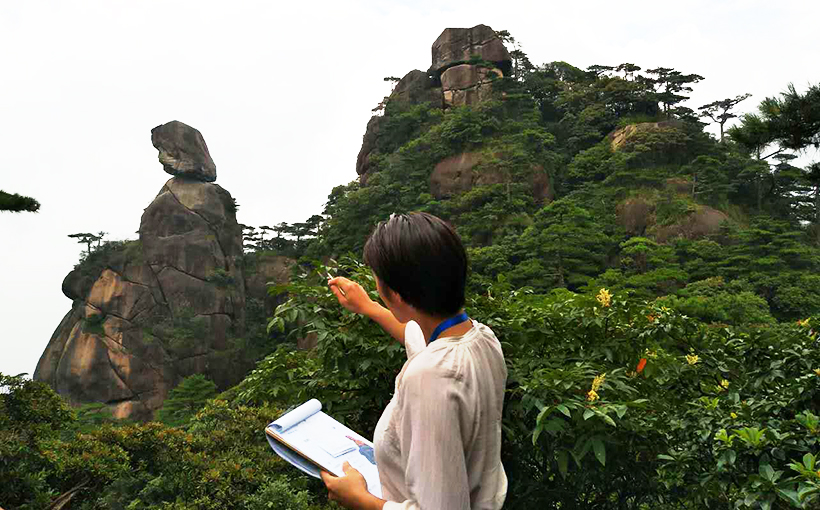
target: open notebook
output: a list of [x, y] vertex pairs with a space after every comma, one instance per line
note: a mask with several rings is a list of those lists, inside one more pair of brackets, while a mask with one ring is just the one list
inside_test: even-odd
[[272, 422], [265, 429], [266, 436], [271, 447], [282, 458], [309, 475], [320, 478], [320, 469], [337, 476], [344, 476], [342, 464], [346, 461], [363, 475], [367, 483], [368, 492], [381, 498], [381, 489], [372, 442], [348, 428], [321, 411], [322, 405], [317, 399], [311, 399]]

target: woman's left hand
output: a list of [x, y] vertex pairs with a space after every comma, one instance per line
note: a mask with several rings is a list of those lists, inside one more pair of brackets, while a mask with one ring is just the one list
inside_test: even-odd
[[321, 476], [329, 492], [329, 499], [338, 502], [343, 506], [350, 509], [357, 509], [366, 507], [364, 503], [370, 494], [367, 490], [367, 482], [361, 473], [350, 465], [348, 462], [344, 462], [342, 468], [344, 472], [345, 476], [339, 477], [334, 476], [328, 472], [322, 471]]

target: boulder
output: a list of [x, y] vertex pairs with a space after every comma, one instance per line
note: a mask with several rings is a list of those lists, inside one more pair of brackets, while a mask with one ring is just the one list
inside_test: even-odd
[[485, 61], [496, 63], [502, 70], [509, 69], [511, 61], [510, 55], [503, 43], [498, 37], [493, 29], [485, 25], [478, 25], [471, 28], [446, 28], [432, 45], [432, 62], [431, 71], [438, 76], [449, 67], [469, 61], [475, 56]]
[[503, 76], [502, 72], [497, 68], [491, 69], [479, 66], [466, 64], [461, 64], [446, 69], [441, 76], [443, 102], [446, 107], [455, 106], [472, 105], [489, 99], [492, 95], [492, 81]]
[[[467, 192], [477, 186], [484, 186], [508, 182], [508, 177], [492, 163], [492, 160], [503, 159], [503, 154], [495, 154], [491, 157], [479, 152], [466, 152], [444, 159], [435, 166], [429, 180], [430, 193], [438, 200]], [[534, 199], [538, 202], [551, 201], [553, 197], [549, 177], [545, 170], [539, 165], [535, 165], [530, 169], [528, 178], [531, 185]]]
[[458, 90], [471, 88], [479, 84], [489, 83], [493, 79], [504, 76], [498, 68], [490, 69], [480, 66], [465, 64], [461, 64], [449, 68], [443, 72], [441, 78], [442, 90]]
[[654, 204], [640, 197], [626, 199], [616, 207], [616, 211], [618, 222], [630, 235], [643, 236], [649, 226], [654, 225], [655, 219], [654, 213], [656, 208]]
[[728, 216], [724, 213], [708, 206], [700, 205], [696, 211], [689, 214], [683, 219], [675, 224], [658, 228], [655, 233], [655, 238], [658, 242], [663, 243], [671, 239], [678, 237], [683, 237], [689, 239], [696, 239], [719, 233], [721, 225], [725, 222], [730, 221]]
[[397, 83], [392, 92], [390, 97], [390, 101], [402, 102], [413, 105], [425, 103], [429, 103], [438, 108], [442, 107], [442, 100], [441, 89], [435, 85], [435, 81], [428, 73], [418, 70], [413, 70], [408, 73]]
[[214, 182], [216, 178], [216, 168], [203, 137], [198, 130], [179, 121], [173, 121], [156, 127], [151, 132], [151, 142], [159, 152], [159, 160], [163, 165], [164, 170], [168, 173], [175, 176], [184, 176], [208, 182]]
[[467, 152], [446, 158], [436, 165], [430, 177], [430, 192], [436, 199], [440, 199], [469, 191], [473, 186], [474, 179], [473, 168], [482, 161], [482, 157], [480, 153], [474, 152]]
[[[151, 419], [171, 389], [187, 376], [202, 372], [222, 390], [238, 382], [250, 367], [234, 362], [231, 353], [231, 336], [242, 336], [244, 330], [245, 284], [239, 261], [242, 256], [242, 233], [235, 215], [235, 204], [229, 193], [219, 186], [187, 174], [169, 179], [143, 213], [139, 231], [140, 238], [112, 252], [107, 260], [96, 269], [81, 266], [68, 274], [63, 283], [63, 292], [74, 301], [72, 308], [57, 327], [36, 368], [33, 378], [46, 382], [74, 405], [104, 401], [116, 417], [143, 420]], [[151, 133], [154, 140], [168, 133], [158, 128]], [[184, 133], [194, 133], [201, 139], [198, 131], [182, 124]]]

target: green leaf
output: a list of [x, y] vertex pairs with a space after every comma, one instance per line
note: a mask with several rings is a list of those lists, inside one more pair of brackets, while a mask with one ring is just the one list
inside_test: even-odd
[[788, 489], [783, 489], [777, 488], [777, 492], [781, 497], [797, 507], [801, 507], [802, 505], [798, 492], [794, 490]]
[[616, 427], [616, 424], [614, 420], [609, 416], [603, 413], [599, 413], [599, 415], [604, 422], [611, 426]]
[[606, 455], [605, 446], [602, 440], [598, 438], [592, 439], [592, 445], [595, 456], [602, 466], [606, 466]]
[[558, 452], [557, 456], [557, 460], [560, 474], [565, 480], [568, 473], [568, 464], [569, 456], [567, 451], [563, 450]]
[[559, 404], [559, 405], [555, 407], [566, 416], [570, 418], [571, 418], [571, 413], [567, 406], [563, 404]]
[[539, 413], [536, 420], [536, 424], [541, 424], [543, 420], [548, 414], [551, 410], [553, 408], [549, 407], [544, 407]]
[[760, 464], [759, 468], [759, 472], [762, 477], [767, 480], [772, 481], [775, 473], [774, 469], [768, 464]]
[[543, 427], [540, 425], [538, 425], [535, 430], [533, 434], [532, 442], [533, 446], [535, 446], [539, 437], [543, 430]]
[[595, 415], [595, 413], [593, 410], [589, 409], [588, 409], [584, 412], [583, 417], [583, 419], [586, 420]]

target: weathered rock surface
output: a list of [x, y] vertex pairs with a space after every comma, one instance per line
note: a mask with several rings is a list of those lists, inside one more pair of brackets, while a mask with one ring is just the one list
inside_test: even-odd
[[[511, 69], [511, 56], [494, 31], [486, 25], [478, 25], [471, 28], [446, 28], [432, 45], [432, 65], [428, 71], [412, 70], [398, 82], [390, 96], [388, 105], [404, 103], [411, 105], [427, 103], [439, 108], [478, 104], [491, 98], [493, 91], [492, 82]], [[373, 116], [368, 123], [356, 163], [356, 169], [361, 185], [365, 186], [372, 169], [372, 158], [377, 146], [380, 132], [391, 115], [387, 107], [383, 116]], [[542, 191], [549, 189], [548, 178], [540, 176], [539, 180]], [[482, 65], [470, 64], [474, 57], [483, 60]], [[542, 192], [538, 194], [543, 199], [549, 195]], [[487, 68], [487, 61], [495, 66]]]
[[[389, 98], [390, 102], [401, 103], [408, 105], [416, 105], [426, 103], [438, 108], [443, 108], [442, 88], [435, 85], [435, 80], [425, 72], [418, 70], [413, 70], [406, 74], [395, 86]], [[371, 156], [377, 145], [379, 134], [389, 115], [385, 114], [384, 116], [373, 116], [368, 122], [356, 163], [356, 170], [362, 185], [366, 185], [367, 175], [371, 168]]]
[[366, 176], [371, 167], [371, 155], [376, 148], [376, 146], [380, 130], [386, 117], [378, 116], [372, 116], [367, 125], [366, 131], [363, 137], [363, 142], [357, 157], [356, 169], [357, 173], [360, 177], [360, 181], [362, 185], [366, 185]]
[[649, 226], [653, 225], [655, 221], [655, 205], [647, 200], [638, 197], [625, 200], [616, 206], [616, 211], [619, 224], [630, 234], [639, 236], [643, 236]]
[[447, 68], [453, 65], [467, 62], [474, 56], [486, 61], [495, 63], [500, 67], [504, 66], [508, 67], [511, 60], [511, 56], [493, 29], [485, 25], [478, 25], [471, 28], [446, 28], [432, 45], [432, 63], [431, 70], [439, 74]]
[[175, 176], [184, 176], [208, 182], [214, 182], [216, 178], [216, 167], [210, 155], [204, 139], [199, 131], [179, 121], [173, 121], [156, 127], [151, 132], [151, 142], [159, 151], [159, 160], [163, 165], [164, 170], [168, 173]]
[[683, 127], [683, 122], [679, 120], [668, 120], [670, 121], [652, 122], [631, 124], [618, 129], [609, 134], [609, 138], [612, 150], [615, 151], [623, 149], [632, 140], [641, 134], [655, 132], [660, 132], [679, 129]]
[[[656, 220], [656, 203], [644, 197], [631, 197], [618, 204], [616, 208], [618, 222], [630, 235], [651, 237], [660, 243], [664, 243], [671, 239], [682, 237], [689, 239], [695, 239], [719, 233], [722, 224], [731, 220], [726, 214], [711, 207], [700, 204], [697, 209], [685, 215], [678, 221], [670, 225], [657, 225]], [[680, 183], [676, 179], [673, 183]]]
[[462, 64], [447, 68], [441, 75], [444, 106], [454, 106], [473, 105], [491, 98], [492, 94], [492, 81], [503, 76], [501, 70], [496, 68], [490, 69], [474, 65]]
[[672, 225], [658, 228], [655, 234], [655, 239], [662, 243], [677, 237], [682, 237], [690, 239], [695, 239], [719, 233], [721, 225], [725, 222], [730, 221], [729, 217], [724, 213], [708, 206], [700, 205], [696, 211], [691, 213], [680, 221]]
[[246, 294], [248, 299], [253, 298], [263, 302], [266, 311], [271, 312], [285, 299], [284, 295], [276, 296], [270, 295], [268, 291], [268, 283], [285, 284], [289, 281], [292, 268], [296, 264], [296, 260], [283, 256], [261, 256], [257, 255], [253, 269], [246, 271]]
[[[437, 164], [431, 174], [429, 183], [431, 194], [438, 200], [467, 192], [477, 186], [505, 183], [511, 178], [493, 164], [493, 159], [503, 160], [503, 154], [496, 154], [491, 158], [484, 154], [477, 152], [467, 152], [446, 158]], [[549, 177], [543, 168], [536, 165], [525, 173], [532, 188], [533, 197], [539, 202], [549, 201], [553, 198]]]
[[436, 107], [442, 107], [442, 93], [441, 88], [436, 85], [435, 81], [428, 73], [418, 70], [413, 70], [406, 74], [396, 85], [391, 93], [390, 100], [393, 101], [403, 102], [414, 105], [425, 103], [429, 103]]
[[[230, 338], [241, 336], [244, 330], [245, 288], [243, 273], [238, 263], [242, 254], [241, 228], [236, 220], [234, 202], [229, 193], [218, 185], [195, 178], [177, 176], [170, 179], [143, 213], [138, 241], [133, 241], [107, 259], [105, 265], [94, 274], [82, 266], [68, 274], [63, 283], [63, 292], [75, 303], [55, 331], [36, 368], [33, 378], [47, 382], [73, 404], [105, 402], [117, 418], [150, 419], [170, 391], [183, 377], [202, 372], [221, 388], [236, 384], [248, 368], [233, 360]], [[208, 154], [199, 132], [181, 123], [183, 133], [197, 135], [191, 143], [200, 144]], [[151, 134], [156, 146], [158, 134], [157, 127]], [[175, 152], [178, 161], [184, 161], [183, 152]], [[164, 141], [158, 145], [165, 148], [172, 147]]]

